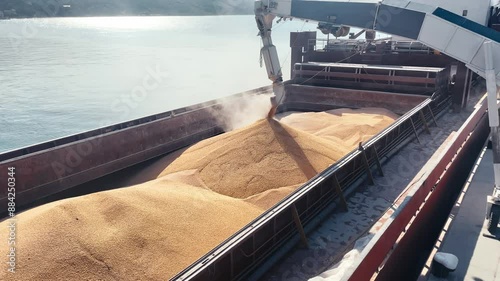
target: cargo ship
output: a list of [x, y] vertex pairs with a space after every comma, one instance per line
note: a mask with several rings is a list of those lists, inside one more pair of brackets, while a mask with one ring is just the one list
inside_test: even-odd
[[[332, 280], [416, 280], [421, 274], [468, 176], [490, 135], [498, 126], [497, 101], [496, 88], [500, 71], [499, 10], [488, 1], [455, 1], [452, 6], [441, 5], [437, 8], [432, 1], [315, 1], [281, 0], [255, 2], [256, 21], [264, 46], [261, 52], [272, 85], [225, 98], [162, 113], [46, 142], [0, 154], [0, 171], [15, 168], [17, 178], [15, 200], [16, 211], [20, 212], [63, 199], [119, 188], [135, 182], [129, 176], [154, 164], [162, 157], [228, 132], [225, 112], [255, 97], [270, 95], [272, 107], [268, 119], [286, 112], [318, 112], [339, 109], [380, 108], [392, 111], [399, 116], [393, 123], [320, 172], [176, 275], [164, 279], [179, 280], [302, 280], [317, 277], [336, 264], [343, 272]], [[291, 62], [291, 80], [282, 82], [281, 67], [271, 38], [272, 24], [277, 17], [283, 20], [295, 18], [319, 22], [321, 32], [336, 37], [349, 36], [349, 39], [318, 39], [316, 32], [294, 32], [290, 34]], [[497, 192], [489, 196], [487, 218], [494, 221], [497, 213]], [[7, 189], [1, 189], [0, 194], [2, 205], [7, 206], [12, 200]], [[390, 38], [374, 39], [375, 31], [392, 34]], [[350, 33], [349, 27], [362, 27], [362, 32]], [[493, 132], [492, 141], [494, 147], [498, 138]], [[366, 40], [357, 40], [364, 32]]]

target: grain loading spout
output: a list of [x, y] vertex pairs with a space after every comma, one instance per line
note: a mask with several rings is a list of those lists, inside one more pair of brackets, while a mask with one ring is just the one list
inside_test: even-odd
[[268, 118], [273, 118], [279, 105], [283, 100], [285, 93], [285, 88], [283, 82], [281, 67], [276, 47], [272, 41], [271, 33], [273, 21], [276, 15], [269, 13], [268, 6], [264, 5], [261, 1], [255, 1], [255, 15], [256, 21], [259, 31], [259, 35], [262, 39], [263, 45], [260, 52], [261, 56], [264, 60], [269, 79], [273, 82], [273, 87], [274, 97], [271, 98], [271, 102], [272, 106], [268, 114]]
[[273, 85], [273, 92], [275, 96], [271, 97], [271, 102], [272, 106], [268, 114], [268, 118], [270, 119], [274, 117], [277, 111], [278, 106], [281, 104], [285, 95], [285, 89], [284, 85], [282, 81], [278, 81], [280, 82], [275, 82]]

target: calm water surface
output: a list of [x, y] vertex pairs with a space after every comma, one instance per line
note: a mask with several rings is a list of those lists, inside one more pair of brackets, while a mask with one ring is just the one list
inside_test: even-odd
[[[36, 19], [0, 21], [0, 152], [17, 148], [83, 131], [237, 93], [270, 84], [265, 69], [259, 66], [260, 41], [253, 16], [214, 16], [210, 17], [129, 17]], [[289, 74], [289, 31], [315, 30], [315, 24], [298, 21], [279, 23], [274, 32], [274, 40], [280, 54], [285, 76]]]

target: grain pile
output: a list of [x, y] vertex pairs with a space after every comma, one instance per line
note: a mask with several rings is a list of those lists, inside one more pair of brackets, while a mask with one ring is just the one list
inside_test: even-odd
[[[204, 189], [163, 179], [159, 179], [142, 185], [94, 194], [56, 202], [33, 209], [18, 216], [17, 238], [17, 251], [18, 261], [16, 274], [10, 274], [5, 270], [0, 271], [0, 280], [131, 280], [167, 280], [199, 258], [259, 215], [263, 211], [246, 202], [217, 194]], [[1, 222], [0, 237], [8, 237], [6, 222]], [[1, 243], [1, 252], [6, 254], [6, 243]]]
[[200, 142], [187, 150], [163, 171], [160, 176], [186, 170], [198, 170], [202, 180], [208, 188], [218, 193], [237, 198], [246, 198], [263, 192], [272, 189], [300, 184], [311, 178], [343, 156], [349, 151], [342, 144], [309, 134], [273, 120], [264, 119], [244, 128]]
[[[55, 202], [30, 210], [18, 216], [17, 271], [16, 275], [7, 275], [7, 271], [0, 271], [0, 280], [167, 280], [206, 253], [294, 190], [303, 183], [352, 150], [360, 140], [365, 140], [393, 122], [398, 117], [390, 112], [378, 109], [368, 109], [363, 111], [341, 110], [319, 113], [297, 113], [284, 115], [280, 122], [272, 120], [262, 120], [243, 128], [201, 142], [174, 156], [170, 155], [151, 167], [156, 171], [144, 171], [144, 175], [135, 175], [134, 180], [158, 178], [139, 185]], [[0, 237], [7, 237], [7, 222], [1, 222], [0, 227]], [[0, 252], [7, 253], [7, 243], [0, 243]]]
[[365, 108], [361, 109], [337, 109], [324, 112], [286, 113], [279, 117], [281, 122], [299, 130], [337, 142], [342, 142], [346, 149], [351, 150], [357, 147], [360, 142], [364, 142], [394, 122], [399, 116], [386, 109], [378, 108]]

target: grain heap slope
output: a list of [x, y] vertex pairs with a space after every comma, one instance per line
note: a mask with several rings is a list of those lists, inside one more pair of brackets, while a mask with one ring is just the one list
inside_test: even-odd
[[273, 120], [264, 119], [242, 129], [214, 137], [196, 144], [186, 151], [163, 171], [160, 176], [186, 170], [198, 170], [201, 178], [208, 188], [218, 193], [237, 198], [245, 198], [272, 189], [300, 184], [306, 181], [325, 169], [343, 156], [349, 151], [342, 144], [309, 134]]
[[[39, 207], [18, 215], [17, 238], [17, 253], [18, 261], [15, 275], [4, 270], [0, 271], [0, 280], [167, 280], [209, 251], [259, 215], [262, 210], [246, 202], [217, 194], [208, 190], [162, 179], [136, 186], [92, 194], [86, 196], [63, 200]], [[6, 222], [1, 222], [0, 236], [8, 237]], [[0, 249], [2, 253], [6, 253], [6, 243], [2, 243]]]
[[289, 113], [283, 114], [280, 118], [280, 122], [288, 125], [296, 129], [337, 142], [341, 142], [349, 151], [357, 147], [360, 142], [364, 142], [394, 122], [399, 116], [386, 109], [378, 108], [365, 108], [361, 109], [338, 109], [322, 112], [315, 112]]

